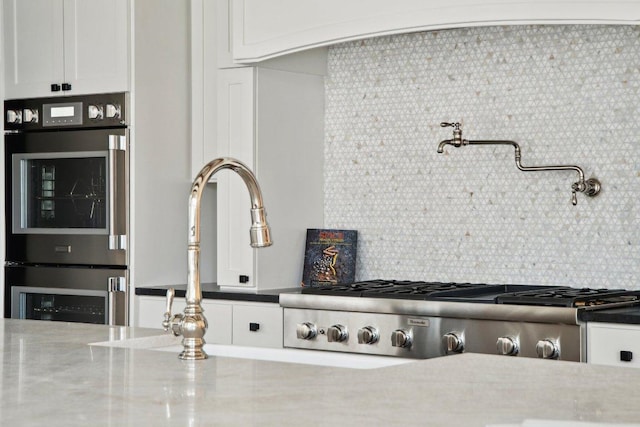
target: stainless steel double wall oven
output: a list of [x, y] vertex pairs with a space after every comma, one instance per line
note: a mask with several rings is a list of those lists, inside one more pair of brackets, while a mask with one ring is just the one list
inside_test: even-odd
[[4, 317], [127, 325], [128, 302], [127, 246], [128, 240], [128, 166], [127, 93], [108, 94], [5, 101], [5, 200], [6, 248]]

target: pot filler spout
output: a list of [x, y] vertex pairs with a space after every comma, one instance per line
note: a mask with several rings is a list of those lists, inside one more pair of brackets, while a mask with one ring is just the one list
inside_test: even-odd
[[528, 166], [523, 166], [521, 162], [521, 150], [518, 142], [507, 140], [468, 140], [462, 138], [462, 132], [460, 123], [453, 123], [443, 122], [439, 125], [443, 127], [453, 127], [453, 138], [441, 141], [438, 145], [437, 152], [443, 154], [445, 145], [450, 145], [454, 147], [460, 147], [468, 145], [509, 145], [513, 147], [515, 151], [515, 160], [517, 168], [522, 171], [543, 171], [572, 170], [578, 173], [578, 180], [572, 184], [572, 196], [571, 200], [573, 205], [577, 204], [576, 192], [580, 192], [590, 197], [594, 197], [600, 192], [601, 186], [600, 181], [593, 177], [585, 181], [583, 170], [579, 166], [571, 165]]
[[196, 177], [192, 185], [189, 198], [188, 213], [188, 272], [186, 296], [186, 306], [183, 313], [171, 316], [171, 307], [174, 295], [173, 289], [169, 289], [167, 293], [167, 307], [164, 317], [163, 326], [166, 331], [170, 330], [175, 336], [183, 335], [183, 351], [179, 354], [179, 358], [185, 360], [197, 360], [206, 359], [207, 355], [203, 349], [205, 342], [203, 338], [208, 325], [201, 306], [202, 294], [201, 290], [199, 265], [200, 249], [200, 208], [203, 191], [211, 176], [223, 169], [230, 169], [238, 174], [243, 180], [249, 192], [251, 204], [251, 214], [252, 224], [250, 230], [251, 246], [255, 248], [267, 247], [272, 244], [269, 227], [266, 221], [266, 217], [261, 190], [255, 176], [245, 164], [233, 158], [217, 158], [205, 165]]

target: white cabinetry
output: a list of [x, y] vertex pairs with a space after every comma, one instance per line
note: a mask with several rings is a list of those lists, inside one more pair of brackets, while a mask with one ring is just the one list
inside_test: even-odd
[[129, 1], [124, 0], [4, 0], [3, 4], [5, 64], [5, 99], [127, 91], [128, 87], [128, 73]]
[[[210, 344], [227, 344], [257, 347], [282, 348], [283, 342], [283, 310], [277, 303], [268, 303], [202, 299], [202, 306], [209, 325], [205, 337], [206, 342]], [[166, 301], [163, 297], [136, 295], [136, 313], [134, 326], [160, 329], [166, 307]], [[175, 298], [172, 309], [173, 313], [183, 312], [185, 305], [185, 298]]]
[[278, 304], [272, 303], [262, 303], [238, 302], [233, 305], [233, 318], [232, 333], [234, 345], [259, 347], [282, 348], [283, 344], [283, 310]]
[[218, 285], [224, 288], [256, 290], [298, 286], [302, 273], [302, 265], [306, 229], [323, 225], [322, 177], [323, 155], [322, 132], [323, 80], [321, 76], [263, 68], [250, 67], [218, 70], [218, 115], [217, 148], [219, 157], [229, 156], [237, 158], [247, 164], [256, 174], [261, 187], [274, 243], [272, 247], [256, 250], [249, 247], [250, 205], [247, 190], [239, 177], [230, 173], [222, 173], [217, 177], [218, 248]]
[[303, 2], [296, 0], [233, 0], [233, 59], [243, 62], [253, 62], [313, 47], [376, 36], [427, 30], [485, 25], [561, 23], [609, 23], [638, 24], [640, 20], [640, 3], [621, 0], [561, 0], [550, 2], [542, 2], [535, 0], [514, 1], [510, 0], [466, 0], [453, 2], [448, 0], [406, 0], [399, 2], [384, 0], [327, 0], [320, 2]]
[[193, 102], [192, 131], [192, 167], [194, 176], [205, 163], [217, 157], [235, 157], [249, 166], [256, 175], [263, 193], [266, 212], [274, 243], [272, 247], [256, 250], [249, 247], [250, 201], [247, 190], [239, 176], [229, 171], [222, 171], [213, 177], [217, 186], [217, 283], [222, 289], [248, 292], [298, 286], [301, 279], [306, 229], [323, 226], [323, 150], [324, 78], [321, 72], [310, 72], [308, 68], [297, 66], [295, 59], [279, 63], [269, 63], [259, 67], [236, 67], [229, 59], [228, 22], [225, 14], [229, 5], [227, 0], [208, 2], [193, 0], [192, 5], [192, 44]]
[[592, 322], [587, 324], [587, 359], [588, 363], [616, 366], [640, 368], [640, 325], [615, 324], [607, 323], [596, 323]]

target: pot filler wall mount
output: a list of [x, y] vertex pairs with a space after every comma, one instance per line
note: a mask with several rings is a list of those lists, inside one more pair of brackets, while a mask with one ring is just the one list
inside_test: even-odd
[[525, 166], [521, 165], [521, 151], [520, 146], [517, 142], [508, 140], [468, 140], [462, 138], [462, 131], [460, 123], [456, 122], [455, 123], [443, 122], [439, 125], [443, 127], [453, 127], [453, 138], [441, 141], [438, 146], [437, 153], [443, 153], [445, 145], [451, 145], [455, 147], [460, 147], [468, 145], [510, 145], [514, 147], [515, 151], [515, 162], [519, 170], [528, 172], [545, 171], [572, 170], [578, 172], [578, 180], [572, 184], [572, 194], [571, 201], [573, 205], [577, 205], [577, 200], [576, 193], [580, 192], [590, 197], [598, 195], [601, 189], [601, 182], [595, 178], [585, 179], [583, 170], [579, 167], [574, 165]]

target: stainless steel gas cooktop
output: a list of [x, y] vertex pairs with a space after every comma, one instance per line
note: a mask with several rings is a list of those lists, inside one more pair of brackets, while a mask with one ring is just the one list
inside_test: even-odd
[[428, 358], [464, 352], [490, 353], [517, 356], [580, 361], [586, 361], [586, 336], [584, 324], [580, 319], [580, 312], [636, 304], [640, 304], [640, 293], [618, 289], [598, 289], [537, 285], [499, 285], [387, 280], [373, 280], [344, 285], [302, 289], [301, 294], [282, 294], [279, 302], [284, 308], [284, 345], [288, 347], [417, 358]]

